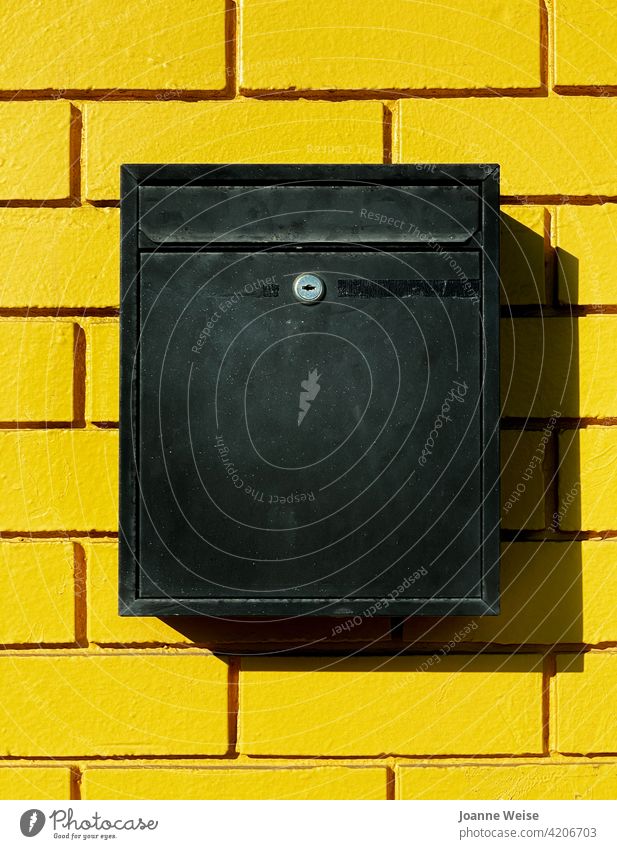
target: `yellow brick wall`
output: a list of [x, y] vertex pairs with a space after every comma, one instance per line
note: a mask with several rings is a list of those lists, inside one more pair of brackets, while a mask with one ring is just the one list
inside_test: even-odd
[[[617, 39], [615, 4], [586, 4], [571, 0], [452, 0], [444, 6], [423, 0], [269, 0], [133, 0], [46, 0], [45, 4], [5, 0], [0, 69], [0, 482], [0, 798], [353, 798], [357, 799], [610, 798], [617, 792], [617, 612], [617, 392], [614, 371], [617, 349], [617, 60], [607, 47]], [[343, 629], [335, 618], [272, 622], [120, 618], [117, 613], [118, 165], [137, 162], [499, 162], [502, 166], [502, 612], [498, 617], [397, 620], [365, 618]]]

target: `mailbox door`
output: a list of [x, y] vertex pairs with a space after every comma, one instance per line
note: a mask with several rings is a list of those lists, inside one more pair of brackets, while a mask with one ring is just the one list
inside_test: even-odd
[[[391, 240], [383, 210], [368, 219], [369, 202], [405, 217], [405, 193], [387, 191], [376, 181], [367, 188], [347, 185], [229, 187], [183, 186], [173, 193], [167, 185], [149, 185], [137, 182], [142, 214], [130, 254], [136, 274], [128, 295], [133, 344], [123, 351], [126, 397], [134, 409], [123, 425], [124, 458], [128, 439], [135, 485], [122, 565], [125, 613], [349, 614], [384, 600], [382, 613], [495, 612], [496, 409], [486, 409], [487, 382], [494, 406], [495, 318], [487, 329], [487, 259], [483, 184], [464, 185], [464, 198], [450, 185], [423, 186], [407, 203], [419, 221], [424, 208], [431, 210], [431, 229]], [[297, 280], [307, 279], [322, 287], [314, 303], [298, 298]], [[489, 296], [491, 310], [498, 297], [496, 288]], [[341, 212], [327, 218], [334, 201]], [[354, 233], [344, 220], [353, 214]], [[306, 210], [321, 210], [319, 220]]]

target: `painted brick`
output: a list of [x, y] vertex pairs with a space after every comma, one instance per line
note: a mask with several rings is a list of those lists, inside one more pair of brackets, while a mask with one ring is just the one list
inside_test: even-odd
[[558, 286], [559, 300], [564, 303], [583, 304], [617, 304], [617, 283], [614, 278], [617, 265], [617, 205], [613, 204], [587, 206], [560, 206], [556, 208], [554, 240], [557, 252]]
[[611, 417], [617, 415], [617, 387], [614, 380], [614, 364], [617, 357], [617, 315], [596, 315], [579, 318], [524, 318], [502, 321], [501, 348], [501, 386], [503, 410], [506, 416], [569, 417]]
[[272, 102], [252, 100], [237, 100], [232, 102], [179, 103], [175, 102], [91, 103], [84, 104], [86, 193], [88, 199], [114, 199], [119, 197], [119, 168], [122, 163], [157, 162], [175, 163], [196, 162], [277, 162], [286, 163], [361, 162], [381, 162], [383, 157], [383, 106], [376, 102]]
[[[86, 560], [88, 611], [87, 623], [89, 639], [97, 643], [127, 644], [134, 643], [176, 643], [191, 642], [190, 638], [183, 635], [177, 628], [156, 617], [121, 617], [118, 612], [118, 551], [116, 542], [83, 542]], [[185, 623], [180, 619], [177, 623], [181, 629]]]
[[612, 496], [617, 483], [617, 429], [608, 427], [589, 427], [584, 429], [563, 431], [559, 438], [559, 509], [563, 514], [560, 525], [563, 530], [611, 530], [617, 528], [617, 507]]
[[60, 101], [45, 102], [0, 102], [0, 149], [2, 153], [2, 167], [0, 171], [0, 199], [51, 199], [68, 198], [70, 194], [70, 168], [69, 135], [71, 116], [69, 103]]
[[0, 643], [62, 643], [71, 642], [75, 639], [74, 622], [74, 558], [73, 543], [59, 541], [4, 541], [0, 543], [0, 598], [4, 599], [2, 614], [0, 618]]
[[110, 89], [114, 88], [137, 89], [222, 89], [225, 85], [225, 17], [223, 0], [185, 0], [181, 12], [169, 3], [134, 0], [129, 5], [118, 0], [81, 0], [67, 4], [61, 0], [47, 0], [41, 4], [25, 4], [16, 0], [4, 0], [4, 24], [0, 38], [0, 51], [4, 58], [0, 78], [0, 89]]
[[4, 754], [23, 756], [39, 755], [54, 756], [188, 754], [224, 754], [227, 749], [227, 665], [215, 657], [204, 654], [133, 654], [95, 655], [57, 653], [53, 656], [0, 656], [0, 683], [4, 696], [0, 713], [0, 751]]
[[115, 209], [101, 209], [85, 206], [73, 209], [35, 209], [13, 208], [0, 209], [0, 227], [3, 235], [0, 245], [3, 273], [0, 289], [0, 307], [113, 307], [119, 305], [119, 211]]
[[547, 98], [468, 98], [408, 99], [400, 102], [401, 120], [399, 154], [401, 162], [498, 162], [501, 166], [501, 191], [503, 195], [565, 195], [617, 194], [617, 113], [611, 98], [587, 97], [567, 98], [556, 96]]
[[71, 321], [48, 320], [0, 320], [0, 422], [60, 421], [70, 422], [73, 418], [73, 371], [75, 326]]
[[582, 4], [572, 0], [561, 0], [553, 4], [554, 25], [555, 85], [560, 86], [603, 85], [617, 85], [617, 60], [610, 46], [617, 41], [617, 21], [613, 4]]
[[482, 617], [451, 617], [439, 619], [413, 618], [405, 625], [405, 639], [411, 641], [423, 640], [446, 645], [452, 643], [479, 643], [488, 642], [503, 645], [527, 644], [584, 643], [592, 644], [617, 640], [617, 612], [613, 601], [617, 592], [617, 571], [614, 567], [617, 556], [617, 542], [608, 540], [576, 542], [528, 542], [503, 544], [501, 560], [501, 612], [498, 616]]
[[7, 800], [67, 800], [71, 798], [71, 773], [68, 767], [31, 767], [9, 766], [0, 768], [0, 799]]
[[560, 752], [586, 754], [596, 752], [615, 752], [617, 748], [617, 727], [615, 720], [614, 704], [617, 697], [617, 652], [590, 652], [583, 655], [561, 654], [557, 656], [556, 675], [552, 680], [551, 719], [551, 747]]
[[545, 277], [545, 251], [547, 210], [543, 207], [506, 205], [501, 208], [501, 251], [500, 255], [501, 297], [502, 303], [517, 304], [545, 304], [547, 299]]
[[502, 527], [509, 529], [524, 529], [532, 530], [545, 528], [545, 511], [544, 504], [545, 482], [543, 469], [546, 451], [546, 442], [542, 433], [505, 430], [501, 432], [501, 479], [500, 484], [502, 507]]
[[4, 496], [0, 503], [0, 529], [18, 531], [114, 530], [117, 526], [117, 489], [118, 485], [117, 432], [111, 431], [55, 430], [47, 431], [0, 431], [0, 480]]
[[420, 671], [427, 657], [385, 658], [357, 658], [349, 660], [298, 658], [284, 660], [244, 657], [240, 677], [239, 751], [253, 755], [378, 755], [384, 753], [409, 754], [524, 753], [541, 751], [541, 672], [537, 656], [458, 656], [445, 657], [427, 671]]
[[566, 763], [537, 765], [528, 763], [479, 765], [475, 764], [447, 765], [438, 767], [427, 765], [416, 767], [400, 766], [397, 770], [397, 798], [413, 800], [445, 800], [452, 799], [475, 800], [545, 800], [613, 799], [617, 790], [617, 763], [603, 760], [595, 763]]
[[393, 0], [385, 5], [377, 0], [365, 0], [360, 4], [351, 0], [339, 0], [336, 4], [298, 0], [278, 0], [265, 4], [259, 0], [244, 0], [241, 4], [241, 85], [248, 89], [397, 89], [513, 87], [540, 87], [539, 11], [532, 4], [504, 6], [495, 0], [480, 0], [471, 7], [462, 0], [451, 0], [447, 7], [427, 4], [419, 0]]
[[331, 800], [348, 799], [377, 800], [386, 798], [386, 770], [382, 768], [335, 766], [296, 768], [286, 765], [279, 768], [257, 767], [195, 769], [189, 768], [132, 768], [86, 768], [82, 781], [82, 799], [174, 799], [191, 800], [214, 799], [245, 800], [253, 799], [270, 800], [304, 799], [309, 800]]
[[86, 330], [86, 417], [88, 421], [103, 422], [114, 422], [119, 420], [119, 323], [114, 320], [91, 320], [83, 323]]
[[82, 543], [86, 553], [88, 592], [88, 612], [87, 623], [89, 640], [99, 644], [137, 644], [142, 643], [227, 645], [234, 644], [254, 646], [263, 643], [285, 643], [292, 647], [322, 646], [325, 640], [340, 643], [358, 642], [373, 646], [390, 638], [390, 619], [364, 617], [362, 623], [348, 630], [340, 629], [341, 618], [331, 617], [313, 617], [278, 619], [225, 620], [208, 617], [185, 616], [162, 619], [154, 617], [121, 617], [118, 613], [118, 572], [117, 543], [103, 540]]

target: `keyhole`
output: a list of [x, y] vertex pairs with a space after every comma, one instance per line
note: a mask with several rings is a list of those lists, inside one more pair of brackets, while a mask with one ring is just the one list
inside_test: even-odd
[[316, 303], [322, 298], [325, 292], [325, 284], [318, 276], [312, 273], [303, 273], [295, 278], [292, 285], [294, 295], [301, 301], [308, 304]]

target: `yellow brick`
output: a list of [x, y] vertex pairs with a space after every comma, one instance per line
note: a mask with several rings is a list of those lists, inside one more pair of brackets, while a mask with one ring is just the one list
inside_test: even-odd
[[0, 431], [0, 479], [3, 495], [0, 505], [0, 530], [35, 531], [88, 530], [114, 530], [117, 526], [117, 489], [118, 483], [117, 432], [111, 431], [88, 432], [84, 431], [57, 430], [45, 431]]
[[413, 800], [447, 800], [451, 799], [474, 800], [544, 800], [614, 799], [617, 791], [617, 763], [610, 761], [601, 761], [593, 763], [525, 764], [506, 765], [500, 764], [482, 765], [472, 764], [450, 765], [438, 767], [425, 765], [417, 767], [400, 766], [397, 771], [397, 798]]
[[11, 767], [0, 767], [0, 799], [7, 800], [67, 800], [71, 798], [71, 774], [69, 769], [65, 767]]
[[0, 290], [0, 307], [96, 307], [117, 306], [119, 302], [119, 213], [117, 209], [101, 209], [86, 206], [75, 209], [30, 209], [16, 208], [0, 209], [0, 226], [2, 233], [0, 244], [3, 272]]
[[529, 304], [546, 303], [545, 266], [545, 221], [546, 211], [544, 207], [526, 207], [505, 205], [501, 210], [501, 245], [500, 268], [502, 290], [501, 295], [502, 303], [517, 304]]
[[101, 3], [97, 0], [45, 0], [43, 4], [4, 0], [4, 23], [0, 40], [0, 50], [4, 58], [0, 79], [0, 87], [6, 89], [104, 89], [113, 88], [146, 89], [171, 88], [223, 89], [225, 85], [225, 28], [223, 0], [184, 0], [181, 11], [170, 3], [135, 0], [129, 4], [114, 0]]
[[92, 642], [100, 644], [123, 644], [146, 643], [218, 645], [241, 644], [253, 646], [257, 644], [275, 642], [296, 646], [323, 644], [326, 640], [335, 643], [360, 642], [373, 645], [390, 638], [390, 620], [386, 618], [365, 618], [362, 623], [348, 632], [337, 628], [342, 620], [334, 617], [309, 617], [274, 620], [270, 618], [245, 620], [187, 616], [160, 619], [155, 617], [121, 617], [118, 613], [118, 578], [117, 543], [105, 541], [83, 542], [86, 555], [88, 588], [88, 636]]
[[120, 304], [119, 285], [119, 271], [120, 221], [117, 209], [96, 209], [90, 205], [74, 209], [0, 209], [0, 227], [2, 231], [0, 246], [3, 272], [0, 290], [0, 307], [112, 307]]
[[387, 4], [374, 0], [339, 0], [335, 3], [275, 0], [266, 4], [259, 0], [244, 0], [241, 4], [241, 85], [248, 89], [396, 89], [514, 87], [536, 87], [540, 86], [539, 13], [533, 4], [505, 5], [495, 0], [476, 0], [472, 6], [464, 0], [451, 0], [447, 6], [428, 4], [420, 0], [391, 0]]
[[522, 416], [609, 417], [617, 415], [617, 388], [614, 381], [614, 364], [617, 357], [617, 317], [612, 314], [579, 318], [526, 318], [502, 321], [501, 393], [505, 416]]
[[568, 642], [573, 643], [596, 643], [617, 640], [617, 613], [614, 602], [617, 591], [617, 542], [609, 541], [575, 542], [532, 542], [503, 544], [501, 561], [501, 613], [497, 616], [475, 617], [452, 617], [437, 619], [413, 618], [405, 625], [405, 639], [411, 641], [423, 640], [447, 645], [452, 641], [459, 643], [476, 643], [489, 642], [501, 645]]
[[82, 780], [82, 799], [174, 799], [191, 800], [214, 799], [245, 800], [253, 799], [268, 800], [302, 799], [307, 800], [377, 800], [386, 798], [386, 770], [382, 768], [342, 767], [325, 766], [320, 767], [292, 768], [288, 767], [276, 768], [209, 768], [204, 769], [182, 768], [85, 768]]
[[75, 639], [74, 624], [74, 559], [73, 544], [61, 541], [38, 541], [34, 542], [4, 541], [0, 543], [0, 597], [3, 601], [0, 619], [0, 643], [57, 643], [70, 642]]
[[175, 163], [196, 162], [290, 162], [381, 162], [383, 154], [382, 104], [374, 102], [272, 102], [252, 100], [236, 100], [231, 102], [176, 103], [172, 102], [90, 103], [84, 105], [86, 194], [89, 199], [113, 199], [119, 197], [119, 168], [122, 163], [157, 162]]
[[70, 194], [70, 155], [69, 148], [70, 104], [60, 101], [40, 102], [10, 102], [0, 103], [0, 149], [1, 153], [0, 186], [0, 199], [50, 199], [67, 198]]
[[559, 0], [554, 4], [555, 58], [555, 82], [558, 86], [591, 85], [617, 85], [617, 60], [611, 47], [617, 40], [617, 20], [613, 3], [599, 4], [582, 4], [573, 0]]
[[96, 655], [56, 653], [52, 656], [0, 656], [0, 688], [4, 695], [0, 712], [0, 750], [3, 755], [32, 756], [54, 756], [189, 754], [224, 754], [227, 749], [227, 665], [211, 655], [183, 653], [179, 654], [132, 654]]
[[617, 283], [615, 279], [615, 269], [617, 265], [617, 204], [557, 207], [555, 219], [556, 223], [554, 237], [557, 249], [559, 292], [559, 298], [562, 302], [580, 304], [617, 304]]
[[119, 415], [119, 328], [118, 321], [89, 321], [84, 323], [86, 330], [86, 417], [89, 421], [102, 422], [118, 421]]
[[299, 658], [284, 660], [244, 657], [240, 679], [239, 750], [251, 755], [378, 755], [384, 753], [409, 754], [525, 753], [541, 751], [541, 674], [537, 655], [509, 656], [445, 656], [426, 671], [421, 671], [427, 657], [385, 658], [357, 658], [346, 660]]
[[617, 115], [612, 98], [586, 97], [567, 98], [556, 96], [547, 98], [501, 98], [409, 99], [401, 102], [400, 158], [402, 162], [498, 162], [501, 166], [501, 193], [507, 195], [566, 194], [570, 195], [617, 194]]
[[0, 320], [0, 422], [63, 421], [68, 422], [73, 419], [73, 395], [74, 325], [71, 321], [48, 320], [41, 321], [27, 320]]
[[[123, 644], [145, 642], [179, 643], [192, 641], [175, 628], [157, 617], [121, 617], [118, 613], [118, 561], [117, 544], [113, 542], [87, 542], [83, 544], [86, 556], [86, 569], [88, 588], [88, 637], [94, 642]], [[177, 622], [180, 629], [186, 624], [183, 617]]]
[[617, 507], [613, 496], [617, 482], [617, 428], [607, 427], [590, 427], [585, 429], [565, 431], [559, 437], [559, 503], [562, 514], [561, 529], [566, 530], [617, 530]]
[[501, 432], [501, 477], [502, 527], [509, 529], [540, 529], [545, 527], [544, 500], [545, 484], [543, 468], [546, 449], [544, 435], [540, 432], [522, 432], [506, 430]]
[[556, 676], [552, 680], [551, 709], [551, 748], [563, 753], [574, 753], [613, 752], [617, 750], [617, 727], [614, 707], [617, 696], [617, 652], [591, 652], [583, 655], [563, 654], [557, 656]]

